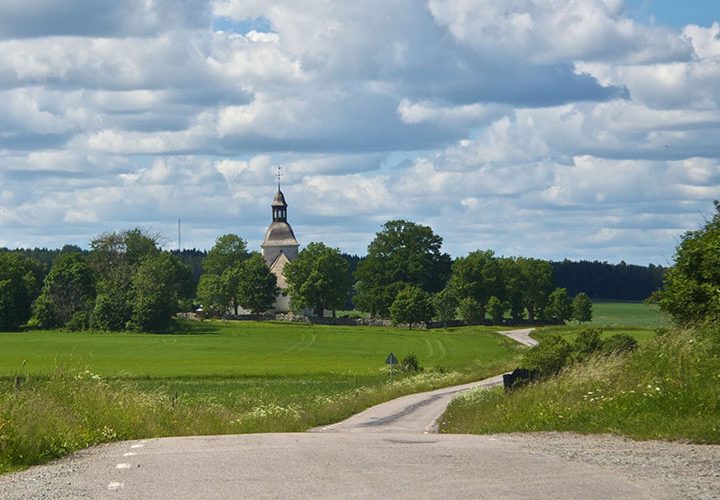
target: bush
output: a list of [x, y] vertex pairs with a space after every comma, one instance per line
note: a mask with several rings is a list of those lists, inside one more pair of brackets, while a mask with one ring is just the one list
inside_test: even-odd
[[413, 353], [410, 353], [403, 358], [400, 363], [402, 369], [407, 372], [419, 372], [423, 371], [423, 367], [419, 363], [417, 356]]
[[601, 352], [608, 355], [613, 354], [620, 354], [634, 351], [637, 349], [638, 345], [637, 341], [629, 335], [625, 334], [615, 334], [608, 338], [602, 343]]
[[87, 311], [79, 311], [74, 313], [66, 323], [64, 327], [68, 330], [73, 331], [82, 331], [90, 329], [91, 325], [91, 313]]
[[585, 359], [594, 353], [599, 352], [603, 346], [603, 342], [601, 338], [602, 330], [598, 328], [583, 328], [579, 333], [574, 343], [574, 355], [577, 360], [581, 360]]
[[561, 371], [570, 361], [573, 350], [572, 346], [563, 337], [552, 335], [545, 338], [536, 346], [526, 353], [523, 359], [523, 367], [533, 370], [537, 370], [541, 376], [551, 376]]

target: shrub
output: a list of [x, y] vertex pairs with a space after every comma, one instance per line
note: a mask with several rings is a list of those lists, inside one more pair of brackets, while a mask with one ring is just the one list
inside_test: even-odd
[[400, 363], [401, 368], [405, 371], [410, 372], [418, 372], [423, 371], [423, 367], [419, 363], [417, 356], [413, 353], [410, 353], [403, 358]]
[[594, 353], [600, 351], [603, 345], [603, 342], [601, 338], [602, 330], [598, 328], [583, 328], [579, 333], [574, 343], [575, 358], [579, 360], [585, 359]]
[[637, 341], [629, 335], [625, 334], [615, 334], [608, 338], [602, 343], [601, 352], [604, 354], [619, 354], [633, 351], [637, 349], [638, 345]]
[[545, 338], [536, 346], [526, 353], [523, 359], [523, 367], [533, 370], [537, 370], [541, 376], [550, 376], [556, 374], [566, 366], [570, 360], [573, 351], [572, 347], [563, 337], [552, 335]]

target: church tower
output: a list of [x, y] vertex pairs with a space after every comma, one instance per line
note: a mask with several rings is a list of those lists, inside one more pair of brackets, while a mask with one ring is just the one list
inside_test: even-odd
[[272, 210], [272, 221], [266, 232], [264, 240], [261, 245], [263, 257], [268, 266], [277, 279], [277, 286], [281, 289], [281, 293], [277, 296], [274, 306], [274, 312], [290, 312], [290, 297], [284, 292], [287, 288], [287, 282], [283, 272], [286, 264], [297, 258], [299, 245], [292, 229], [287, 220], [287, 205], [284, 195], [280, 189], [279, 178], [282, 174], [278, 173], [278, 189], [271, 206]]
[[272, 211], [272, 221], [266, 232], [264, 240], [261, 246], [262, 250], [262, 254], [268, 266], [272, 267], [272, 265], [282, 253], [290, 262], [297, 257], [299, 245], [296, 239], [293, 231], [287, 220], [287, 204], [278, 182], [278, 190], [271, 205]]

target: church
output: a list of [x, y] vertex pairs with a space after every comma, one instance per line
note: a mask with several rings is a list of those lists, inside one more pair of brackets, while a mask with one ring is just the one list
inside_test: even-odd
[[284, 313], [290, 311], [290, 298], [285, 291], [288, 286], [283, 271], [286, 264], [297, 258], [299, 245], [292, 228], [287, 221], [287, 202], [278, 182], [278, 189], [271, 205], [272, 213], [272, 221], [267, 230], [261, 247], [264, 260], [277, 279], [277, 286], [281, 289], [281, 293], [276, 297], [273, 312]]

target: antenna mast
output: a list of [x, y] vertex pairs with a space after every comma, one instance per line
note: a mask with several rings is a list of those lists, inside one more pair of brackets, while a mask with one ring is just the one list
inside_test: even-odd
[[181, 240], [181, 219], [178, 219], [178, 252], [180, 252], [182, 251]]

